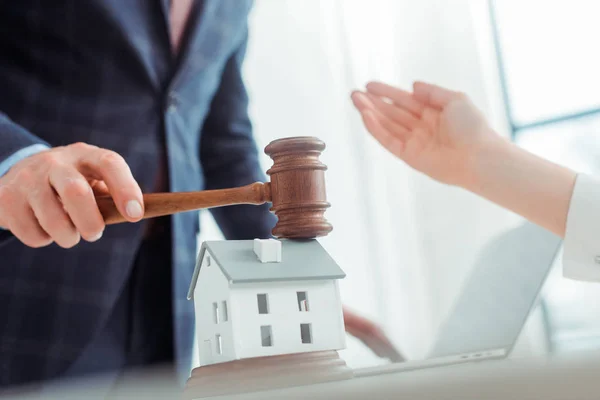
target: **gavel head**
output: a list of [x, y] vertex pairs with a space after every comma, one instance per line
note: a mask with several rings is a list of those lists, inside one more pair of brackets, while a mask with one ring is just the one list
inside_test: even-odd
[[334, 228], [324, 217], [325, 210], [331, 206], [326, 200], [325, 179], [324, 174], [327, 166], [320, 162], [319, 157], [321, 153], [325, 148], [325, 143], [314, 137], [293, 137], [275, 140], [265, 148], [265, 152], [273, 161], [273, 166], [266, 172], [270, 177], [270, 185], [272, 206], [271, 210], [279, 219], [272, 232], [273, 236], [279, 238], [302, 239], [309, 239], [327, 235]]

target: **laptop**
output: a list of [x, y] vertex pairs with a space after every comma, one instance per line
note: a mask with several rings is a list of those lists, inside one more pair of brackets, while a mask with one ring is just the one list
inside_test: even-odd
[[532, 223], [526, 223], [508, 231], [495, 238], [484, 247], [448, 316], [440, 327], [438, 335], [426, 359], [389, 364], [355, 370], [355, 376], [368, 376], [468, 362], [475, 360], [500, 359], [507, 357], [511, 353], [536, 302], [561, 247], [562, 241], [560, 237]]

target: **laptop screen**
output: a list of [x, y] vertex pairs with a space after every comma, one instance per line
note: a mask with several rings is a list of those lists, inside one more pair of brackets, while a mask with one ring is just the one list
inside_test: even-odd
[[559, 251], [562, 241], [557, 235], [528, 222], [496, 237], [482, 250], [453, 307], [438, 332], [428, 357], [433, 358], [490, 350], [504, 349], [507, 353], [511, 351], [519, 336]]

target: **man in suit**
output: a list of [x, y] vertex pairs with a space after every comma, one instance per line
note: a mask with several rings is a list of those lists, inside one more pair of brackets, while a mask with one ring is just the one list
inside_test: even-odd
[[[141, 192], [184, 191], [233, 187], [264, 180], [247, 112], [247, 97], [240, 73], [247, 40], [247, 17], [251, 4], [250, 0], [162, 0], [26, 1], [1, 3], [0, 17], [0, 226], [7, 228], [0, 243], [0, 386], [41, 381], [60, 377], [116, 370], [129, 366], [176, 362], [183, 377], [189, 373], [193, 331], [193, 306], [185, 297], [194, 264], [199, 214], [191, 212], [156, 221], [104, 227], [91, 190], [110, 192], [128, 221], [138, 221], [143, 211]], [[266, 205], [219, 208], [212, 213], [228, 240], [268, 237], [275, 222]]]
[[[248, 36], [247, 19], [252, 0], [59, 0], [51, 2], [24, 0], [0, 4], [0, 228], [0, 374], [0, 387], [95, 373], [120, 371], [128, 367], [166, 363], [175, 365], [181, 379], [189, 375], [193, 338], [193, 304], [185, 299], [195, 262], [196, 238], [199, 231], [198, 213], [190, 212], [153, 220], [105, 227], [94, 199], [94, 193], [109, 193], [128, 222], [137, 222], [143, 214], [142, 192], [189, 191], [235, 187], [264, 180], [247, 111], [248, 100], [240, 71]], [[227, 239], [268, 238], [275, 221], [267, 206], [229, 206], [211, 211]]]

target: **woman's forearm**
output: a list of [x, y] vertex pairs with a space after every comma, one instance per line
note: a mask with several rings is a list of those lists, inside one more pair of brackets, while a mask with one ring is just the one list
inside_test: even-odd
[[564, 238], [569, 206], [576, 178], [576, 172], [541, 158], [507, 141], [502, 140], [491, 144], [483, 146], [471, 156], [469, 163], [472, 176], [467, 181], [464, 188], [516, 213]]

